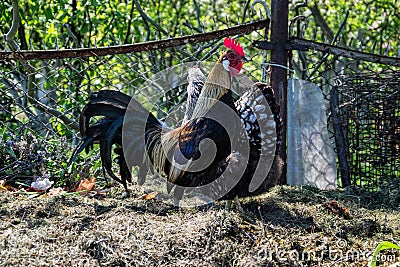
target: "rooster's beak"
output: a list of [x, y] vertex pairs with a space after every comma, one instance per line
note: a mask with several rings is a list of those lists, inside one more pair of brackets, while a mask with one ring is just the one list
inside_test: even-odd
[[242, 57], [241, 60], [243, 62], [249, 62], [250, 60], [245, 57]]

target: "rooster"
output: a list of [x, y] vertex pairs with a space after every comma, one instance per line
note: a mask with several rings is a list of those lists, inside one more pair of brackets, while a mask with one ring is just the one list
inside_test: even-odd
[[[149, 170], [164, 174], [167, 178], [168, 191], [175, 185], [183, 187], [194, 187], [203, 183], [204, 175], [211, 172], [231, 154], [231, 146], [229, 134], [223, 126], [218, 123], [218, 103], [222, 103], [235, 112], [236, 111], [231, 91], [231, 78], [239, 73], [245, 60], [243, 49], [234, 39], [225, 38], [224, 44], [227, 49], [218, 60], [205, 81], [192, 112], [185, 124], [173, 129], [169, 128], [141, 106], [137, 101], [119, 92], [104, 90], [93, 94], [81, 113], [80, 122], [80, 131], [82, 139], [72, 156], [73, 160], [81, 151], [89, 149], [94, 142], [100, 143], [100, 151], [103, 168], [112, 178], [124, 185], [128, 193], [127, 182], [131, 182], [130, 166], [136, 166], [138, 170], [138, 183], [142, 184]], [[207, 151], [210, 146], [209, 140], [216, 145], [216, 153], [208, 166], [200, 171], [191, 171], [193, 166], [200, 158], [203, 151]], [[117, 145], [115, 151], [120, 169], [120, 177], [116, 176], [112, 170], [112, 161], [111, 157], [113, 145]], [[100, 120], [93, 124], [90, 123], [90, 118], [100, 116]], [[123, 137], [122, 130], [124, 126], [127, 134]]]

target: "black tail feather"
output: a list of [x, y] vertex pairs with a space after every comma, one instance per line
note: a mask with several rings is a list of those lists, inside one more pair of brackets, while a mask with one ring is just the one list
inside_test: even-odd
[[108, 90], [103, 90], [92, 94], [90, 100], [92, 101], [98, 99], [106, 99], [104, 100], [109, 101], [113, 100], [118, 101], [118, 102], [126, 107], [128, 106], [132, 98], [132, 97], [118, 91]]
[[79, 122], [80, 126], [80, 132], [82, 136], [86, 135], [85, 133], [89, 127], [90, 119], [94, 116], [103, 116], [109, 119], [116, 119], [119, 117], [124, 115], [129, 104], [131, 100], [131, 97], [117, 91], [108, 90], [104, 90], [92, 94], [90, 97], [89, 103], [84, 107], [81, 113]]
[[121, 137], [122, 126], [124, 118], [125, 117], [121, 116], [112, 123], [108, 129], [106, 134], [104, 140], [100, 146], [100, 153], [103, 166], [107, 172], [112, 178], [116, 179], [116, 177], [113, 171], [112, 170], [112, 146], [115, 144], [121, 145], [122, 144]]
[[83, 150], [87, 148], [92, 144], [94, 139], [91, 137], [84, 136], [81, 140], [77, 147], [75, 148], [71, 157], [68, 163], [68, 167], [69, 166], [74, 162], [76, 158]]
[[123, 147], [118, 147], [114, 149], [114, 154], [115, 152], [118, 156], [115, 159], [119, 166], [120, 174], [121, 180], [120, 178], [120, 183], [122, 183], [126, 191], [128, 192], [127, 186], [127, 182], [132, 183], [132, 177], [131, 170], [128, 166], [124, 157], [124, 152], [122, 148]]
[[[84, 150], [88, 151], [95, 143], [99, 143], [103, 171], [119, 183], [123, 184], [124, 188], [128, 191], [127, 182], [132, 183], [131, 165], [138, 167], [138, 183], [143, 185], [148, 169], [143, 159], [145, 151], [144, 147], [143, 130], [149, 131], [149, 128], [160, 127], [160, 122], [139, 103], [129, 96], [117, 91], [107, 90], [102, 90], [91, 95], [88, 103], [82, 110], [79, 121], [82, 140], [74, 151], [70, 161], [71, 164], [76, 158], [76, 156]], [[122, 142], [122, 129], [124, 122], [126, 113], [128, 109], [133, 113], [129, 113], [128, 123], [132, 128], [128, 127], [129, 147], [133, 151], [128, 151], [133, 160], [129, 160], [129, 167], [125, 158], [125, 153]], [[116, 146], [114, 152], [117, 156], [115, 158], [119, 166], [119, 177], [112, 170], [113, 159], [112, 161], [113, 146]], [[101, 119], [94, 123], [91, 121], [93, 117], [101, 117]]]
[[75, 149], [72, 155], [68, 164], [68, 166], [72, 164], [72, 163], [80, 153], [84, 150], [88, 153], [90, 148], [92, 148], [94, 142], [100, 142], [98, 141], [104, 140], [105, 134], [103, 134], [107, 131], [112, 123], [114, 121], [106, 118], [103, 118], [93, 125], [87, 128], [80, 142]]
[[103, 104], [93, 104], [89, 102], [84, 108], [81, 113], [80, 118], [80, 129], [81, 135], [85, 135], [85, 133], [89, 127], [91, 118], [97, 116], [101, 116], [105, 117], [109, 119], [116, 119], [120, 117], [125, 115], [125, 110], [119, 108], [111, 105]]

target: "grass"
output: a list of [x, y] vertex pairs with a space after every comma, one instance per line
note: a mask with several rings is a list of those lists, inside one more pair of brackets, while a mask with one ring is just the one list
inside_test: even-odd
[[[38, 266], [183, 266], [366, 266], [378, 244], [383, 240], [399, 244], [400, 198], [392, 196], [385, 197], [385, 192], [392, 194], [398, 192], [400, 183], [389, 185], [378, 193], [366, 193], [349, 190], [322, 191], [311, 187], [300, 187], [278, 186], [263, 195], [241, 200], [245, 213], [234, 210], [226, 211], [224, 202], [217, 202], [209, 209], [186, 208], [177, 212], [169, 205], [159, 200], [150, 201], [140, 200], [140, 187], [133, 187], [131, 191], [136, 192], [131, 198], [121, 199], [122, 187], [112, 187], [105, 198], [100, 199], [85, 197], [78, 194], [55, 197], [26, 198], [22, 196], [16, 197], [9, 193], [0, 193], [0, 230], [0, 266], [11, 266], [23, 265]], [[400, 252], [395, 250], [383, 250], [377, 256], [377, 266], [386, 266], [400, 261]]]

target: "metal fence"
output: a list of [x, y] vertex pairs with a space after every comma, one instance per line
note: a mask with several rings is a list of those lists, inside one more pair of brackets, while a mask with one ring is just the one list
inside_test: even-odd
[[351, 179], [351, 184], [358, 185], [368, 189], [376, 189], [386, 180], [400, 177], [400, 161], [399, 157], [400, 151], [400, 72], [387, 70], [383, 72], [371, 72], [357, 73], [353, 75], [345, 75], [336, 77], [334, 90], [338, 90], [340, 101], [340, 115], [343, 134], [346, 148], [347, 162], [348, 168]]
[[[183, 62], [207, 61], [212, 62], [216, 60], [222, 37], [229, 35], [237, 36], [253, 60], [244, 66], [245, 73], [255, 81], [265, 78], [268, 58], [266, 53], [249, 45], [255, 40], [266, 40], [266, 30], [259, 25], [267, 26], [265, 20], [252, 27], [244, 25], [202, 35], [198, 38], [182, 37], [129, 46], [67, 50], [40, 51], [23, 53], [1, 52], [0, 64], [0, 118], [2, 123], [0, 145], [0, 179], [31, 179], [37, 176], [69, 177], [73, 179], [80, 171], [82, 176], [89, 171], [88, 166], [102, 174], [95, 153], [88, 160], [78, 159], [78, 170], [67, 169], [67, 163], [72, 148], [79, 138], [78, 129], [79, 113], [91, 93], [103, 89], [119, 90], [136, 97], [147, 107], [152, 107], [160, 119], [185, 100], [185, 86], [178, 86], [172, 90], [161, 90], [157, 93], [144, 91], [142, 85], [156, 73]], [[371, 55], [337, 46], [300, 38], [290, 38], [292, 76], [315, 82], [320, 87], [326, 98], [327, 116], [337, 153], [342, 185], [356, 185], [369, 189], [377, 189], [383, 181], [399, 177], [400, 124], [400, 85], [399, 74], [400, 59], [383, 56]], [[332, 94], [338, 92], [338, 116], [340, 124], [339, 131], [333, 123]], [[304, 37], [304, 33], [298, 30], [293, 36]], [[372, 61], [381, 63], [366, 63]]]
[[[87, 102], [91, 93], [105, 89], [118, 90], [136, 98], [144, 107], [150, 109], [160, 120], [173, 112], [177, 114], [174, 119], [177, 124], [183, 117], [184, 105], [177, 105], [186, 101], [186, 73], [172, 77], [162, 77], [172, 82], [168, 84], [158, 83], [146, 88], [146, 84], [157, 74], [182, 63], [199, 64], [207, 68], [216, 62], [225, 36], [237, 36], [245, 47], [247, 53], [252, 55], [252, 61], [244, 67], [245, 74], [255, 81], [259, 81], [266, 67], [262, 63], [264, 59], [263, 53], [251, 47], [251, 39], [264, 39], [265, 29], [268, 24], [268, 19], [208, 33], [118, 47], [42, 51], [10, 52], [2, 52], [0, 72], [0, 115], [2, 123], [1, 132], [0, 154], [2, 162], [0, 169], [0, 180], [5, 179], [9, 181], [30, 181], [39, 176], [48, 176], [68, 179], [72, 184], [77, 176], [84, 176], [93, 171], [101, 177], [101, 170], [96, 151], [92, 154], [78, 158], [77, 163], [73, 168], [68, 169], [67, 162], [73, 148], [79, 140], [79, 112]], [[174, 75], [173, 71], [165, 75]]]
[[400, 117], [399, 107], [400, 95], [400, 58], [370, 53], [366, 53], [350, 48], [346, 48], [342, 45], [323, 44], [301, 38], [292, 37], [292, 44], [301, 45], [300, 49], [311, 49], [313, 50], [293, 52], [292, 66], [297, 77], [314, 82], [321, 88], [326, 100], [326, 112], [331, 138], [337, 155], [338, 183], [343, 186], [351, 185], [360, 187], [366, 190], [377, 190], [386, 182], [400, 177], [399, 167]]

